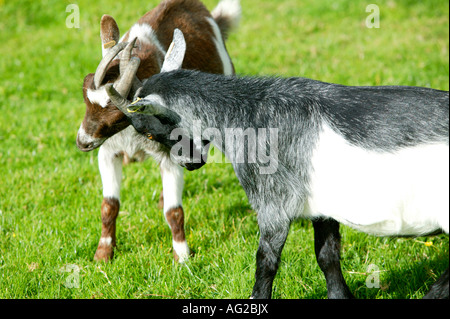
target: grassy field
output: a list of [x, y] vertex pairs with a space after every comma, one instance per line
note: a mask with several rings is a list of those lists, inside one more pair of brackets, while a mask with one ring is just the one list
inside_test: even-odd
[[[118, 243], [114, 261], [108, 264], [94, 262], [93, 257], [100, 234], [101, 183], [97, 165], [97, 151], [82, 153], [75, 146], [76, 134], [85, 112], [81, 91], [83, 75], [94, 71], [100, 59], [99, 20], [103, 13], [113, 14], [123, 32], [159, 1], [74, 1], [80, 8], [80, 28], [66, 28], [66, 6], [73, 1], [14, 1], [0, 0], [0, 298], [247, 298], [251, 293], [255, 268], [255, 255], [259, 237], [256, 217], [229, 164], [211, 164], [198, 171], [186, 173], [184, 199], [187, 239], [196, 254], [185, 266], [174, 263], [171, 250], [171, 233], [157, 204], [161, 187], [158, 165], [152, 160], [124, 167], [122, 203], [117, 229]], [[301, 76], [348, 85], [414, 85], [449, 90], [449, 5], [447, 1], [379, 0], [380, 28], [366, 28], [366, 6], [373, 2], [338, 0], [329, 1], [297, 0], [262, 1], [242, 0], [243, 16], [239, 30], [230, 37], [227, 47], [239, 74]], [[449, 236], [409, 239], [373, 238], [342, 226], [342, 266], [348, 285], [358, 298], [420, 298], [448, 265]], [[282, 257], [282, 263], [274, 284], [273, 298], [326, 298], [325, 280], [315, 261], [312, 225], [305, 220], [293, 224]], [[372, 264], [378, 266], [381, 288], [367, 288], [368, 268]], [[211, 10], [218, 0], [204, 0]]]

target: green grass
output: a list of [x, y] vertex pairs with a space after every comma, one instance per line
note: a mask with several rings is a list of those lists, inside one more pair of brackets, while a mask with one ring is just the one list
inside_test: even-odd
[[[101, 183], [97, 165], [97, 151], [82, 154], [75, 146], [76, 133], [84, 114], [81, 87], [84, 75], [95, 70], [100, 58], [99, 19], [104, 12], [114, 15], [123, 32], [159, 1], [149, 0], [146, 9], [139, 0], [127, 0], [126, 4], [107, 1], [77, 1], [81, 16], [79, 29], [66, 29], [66, 1], [0, 1], [0, 298], [247, 298], [251, 293], [255, 268], [255, 256], [259, 236], [255, 213], [251, 208], [229, 164], [211, 164], [198, 171], [186, 173], [184, 197], [187, 239], [196, 254], [184, 267], [173, 262], [171, 247], [171, 233], [157, 204], [161, 187], [158, 166], [152, 161], [126, 166], [124, 170], [121, 213], [118, 219], [118, 246], [113, 263], [107, 264], [93, 262], [93, 257], [100, 234]], [[269, 1], [243, 0], [243, 16], [240, 28], [229, 39], [227, 46], [239, 74], [297, 76], [350, 85], [414, 85], [449, 90], [449, 10], [447, 1], [378, 1], [381, 17], [379, 30], [365, 28], [367, 2], [339, 0], [327, 1], [297, 0]], [[373, 238], [342, 226], [342, 264], [344, 275], [351, 289], [358, 298], [420, 298], [448, 265], [449, 236], [411, 239]], [[273, 298], [326, 298], [325, 282], [314, 257], [312, 225], [305, 220], [294, 223], [282, 256], [282, 263], [274, 284]], [[378, 265], [382, 288], [366, 288], [367, 269], [370, 264]], [[78, 265], [80, 288], [66, 288], [71, 273], [63, 271], [67, 265]], [[206, 4], [211, 10], [216, 4], [216, 0], [206, 0]]]

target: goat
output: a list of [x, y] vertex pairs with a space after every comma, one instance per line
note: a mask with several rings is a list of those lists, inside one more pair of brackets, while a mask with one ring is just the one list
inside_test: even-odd
[[123, 163], [152, 157], [159, 162], [163, 188], [160, 199], [163, 204], [165, 218], [172, 231], [174, 255], [175, 259], [182, 263], [191, 254], [185, 238], [184, 225], [184, 213], [182, 205], [183, 177], [183, 170], [169, 159], [162, 144], [141, 137], [134, 129], [126, 117], [112, 105], [105, 90], [105, 83], [112, 83], [122, 96], [133, 96], [144, 80], [159, 72], [172, 39], [172, 33], [175, 28], [180, 28], [185, 33], [187, 44], [186, 58], [183, 64], [183, 68], [200, 70], [211, 73], [234, 74], [234, 67], [226, 50], [225, 41], [229, 32], [239, 24], [240, 10], [239, 0], [221, 0], [211, 14], [199, 0], [166, 0], [140, 18], [119, 40], [120, 33], [116, 22], [110, 15], [104, 15], [101, 20], [102, 59], [95, 73], [88, 74], [84, 79], [83, 90], [86, 113], [79, 129], [76, 142], [79, 149], [86, 152], [100, 147], [98, 154], [98, 161], [103, 187], [103, 200], [101, 208], [102, 232], [94, 259], [108, 261], [113, 257], [116, 240], [116, 221], [120, 206], [120, 191]]
[[[325, 276], [329, 298], [353, 298], [342, 274], [340, 263], [340, 246], [339, 223], [376, 236], [417, 236], [449, 231], [449, 92], [425, 88], [402, 86], [360, 87], [332, 84], [304, 78], [250, 77], [222, 76], [187, 70], [178, 70], [183, 60], [183, 49], [174, 50], [164, 61], [163, 72], [146, 80], [133, 103], [129, 104], [111, 85], [106, 88], [112, 102], [129, 117], [133, 126], [143, 135], [161, 142], [170, 149], [172, 160], [189, 169], [197, 169], [206, 162], [207, 149], [210, 143], [221, 149], [230, 160], [237, 177], [257, 215], [260, 232], [253, 298], [270, 298], [274, 279], [279, 265], [281, 253], [292, 221], [298, 218], [312, 219], [314, 230], [316, 259]], [[448, 268], [425, 297], [438, 298], [450, 296]], [[257, 159], [252, 155], [251, 148], [270, 147], [275, 169], [269, 172], [261, 171], [267, 162], [262, 153]], [[247, 149], [241, 150], [246, 140], [229, 134], [230, 129], [244, 128], [248, 132], [253, 129], [256, 135], [247, 139]], [[268, 143], [265, 128], [274, 128], [277, 143]], [[175, 46], [183, 47], [181, 31], [174, 35]], [[204, 128], [215, 128], [201, 134], [194, 128], [200, 124]]]

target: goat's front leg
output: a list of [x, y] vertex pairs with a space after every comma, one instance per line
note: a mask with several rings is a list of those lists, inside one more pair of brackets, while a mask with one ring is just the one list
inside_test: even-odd
[[122, 165], [123, 155], [112, 153], [114, 152], [109, 152], [107, 148], [101, 146], [98, 155], [99, 168], [102, 180], [103, 188], [103, 200], [101, 208], [102, 231], [97, 250], [95, 254], [94, 259], [98, 261], [108, 261], [113, 258], [114, 248], [116, 245], [116, 219], [119, 213], [120, 205], [120, 188], [122, 176]]
[[174, 257], [178, 262], [182, 263], [186, 261], [191, 253], [186, 240], [184, 228], [184, 213], [182, 205], [182, 194], [184, 185], [183, 172], [183, 168], [175, 164], [167, 157], [162, 160], [160, 165], [163, 188], [163, 209], [166, 220], [172, 231], [173, 251]]
[[258, 213], [260, 232], [260, 241], [256, 256], [256, 263], [255, 283], [251, 298], [254, 299], [270, 299], [272, 294], [272, 285], [278, 269], [281, 257], [281, 254], [289, 231], [290, 225], [290, 221], [272, 221], [271, 225], [268, 225], [261, 221], [261, 213]]
[[340, 242], [339, 223], [332, 219], [319, 219], [313, 221], [315, 245], [315, 252], [317, 261], [326, 278], [327, 290], [329, 299], [345, 299], [354, 298], [349, 289], [342, 274], [340, 262]]

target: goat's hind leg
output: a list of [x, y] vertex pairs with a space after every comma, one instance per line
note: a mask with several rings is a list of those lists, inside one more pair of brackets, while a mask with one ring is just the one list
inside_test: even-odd
[[[266, 225], [259, 220], [260, 234], [260, 241], [256, 256], [256, 265], [255, 282], [251, 298], [254, 299], [267, 299], [271, 298], [273, 282], [279, 266], [281, 255], [290, 227], [290, 221], [286, 221], [282, 220], [274, 221], [270, 225]], [[262, 214], [258, 213], [258, 217]]]
[[430, 291], [422, 298], [427, 299], [449, 299], [449, 268], [447, 268], [447, 269], [436, 282], [432, 285]]
[[354, 298], [349, 289], [342, 274], [340, 262], [340, 242], [339, 223], [332, 219], [318, 219], [313, 221], [315, 245], [315, 252], [317, 261], [326, 278], [327, 290], [329, 299], [345, 299]]

